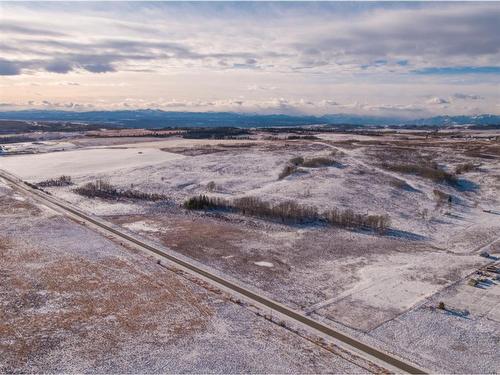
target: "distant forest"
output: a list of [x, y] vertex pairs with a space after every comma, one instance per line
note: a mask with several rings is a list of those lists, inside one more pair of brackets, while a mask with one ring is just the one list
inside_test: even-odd
[[[461, 116], [439, 116], [421, 119], [410, 120], [401, 118], [368, 116], [344, 114], [334, 114], [319, 116], [272, 114], [271, 115], [225, 112], [175, 112], [145, 109], [147, 110], [95, 111], [80, 112], [53, 110], [29, 110], [0, 112], [0, 120], [13, 120], [73, 123], [73, 127], [81, 126], [82, 123], [101, 128], [105, 127], [144, 128], [149, 129], [153, 128], [178, 127], [184, 128], [191, 127], [238, 127], [242, 128], [255, 127], [283, 127], [311, 125], [390, 126], [439, 126], [462, 125], [500, 126], [500, 116], [495, 115]], [[5, 121], [1, 121], [0, 127], [5, 128]]]

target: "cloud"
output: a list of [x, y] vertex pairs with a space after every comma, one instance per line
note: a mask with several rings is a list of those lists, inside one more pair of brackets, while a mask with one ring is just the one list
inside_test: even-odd
[[54, 60], [45, 65], [45, 70], [49, 72], [58, 73], [68, 73], [68, 72], [73, 70], [73, 65], [71, 62], [60, 60]]
[[[122, 39], [106, 39], [90, 43], [64, 40], [43, 40], [17, 39], [15, 45], [7, 47], [20, 53], [29, 53], [38, 55], [36, 59], [24, 60], [21, 67], [17, 69], [19, 75], [24, 68], [34, 70], [44, 70], [55, 73], [67, 73], [77, 69], [82, 69], [92, 73], [103, 73], [116, 71], [116, 63], [122, 63], [121, 70], [128, 70], [123, 64], [131, 66], [138, 63], [159, 62], [163, 63], [168, 60], [205, 61], [205, 65], [209, 66], [211, 59], [222, 59], [219, 64], [228, 68], [257, 68], [258, 60], [254, 58], [252, 53], [238, 51], [228, 52], [197, 52], [187, 45], [171, 42], [161, 41]], [[16, 45], [23, 45], [17, 48]]]
[[411, 71], [416, 74], [429, 75], [452, 75], [475, 74], [500, 74], [500, 66], [455, 66], [451, 67], [429, 67]]
[[[231, 4], [207, 4], [200, 8], [179, 4], [141, 5], [114, 7], [107, 5], [100, 6], [92, 18], [93, 6], [84, 4], [57, 8], [49, 6], [38, 10], [37, 27], [28, 26], [30, 18], [22, 18], [23, 11], [28, 14], [29, 5], [21, 6], [6, 7], [7, 18], [0, 27], [12, 35], [4, 43], [4, 50], [19, 55], [27, 53], [34, 56], [28, 62], [32, 70], [43, 70], [50, 60], [66, 61], [66, 68], [56, 66], [48, 71], [61, 73], [80, 68], [93, 74], [132, 69], [146, 62], [156, 66], [166, 66], [168, 60], [184, 60], [183, 66], [192, 66], [191, 61], [199, 62], [199, 66], [211, 69], [256, 69], [268, 71], [314, 71], [344, 73], [412, 72], [425, 75], [439, 74], [500, 73], [500, 37], [497, 32], [497, 22], [500, 16], [500, 7], [493, 4], [450, 4], [411, 6], [384, 4], [360, 7], [344, 4], [333, 7], [328, 4], [274, 4], [260, 3], [250, 7], [242, 7]], [[41, 19], [50, 19], [51, 23], [43, 27]], [[480, 60], [496, 64], [471, 64]], [[452, 62], [449, 66], [437, 65], [445, 61]], [[51, 31], [55, 28], [66, 32]]]
[[470, 100], [481, 100], [485, 98], [479, 95], [476, 95], [460, 93], [456, 93], [452, 95], [455, 99]]
[[69, 109], [78, 110], [91, 109], [95, 108], [94, 104], [90, 103], [79, 103], [71, 101], [67, 102], [52, 101], [48, 100], [44, 100], [40, 101], [31, 100], [26, 103], [22, 104], [12, 104], [13, 107], [27, 107], [32, 108], [55, 109]]
[[107, 63], [98, 63], [96, 64], [87, 64], [82, 66], [83, 68], [84, 69], [90, 72], [95, 73], [101, 73], [112, 72], [116, 71], [114, 67], [111, 64]]
[[9, 34], [18, 34], [34, 36], [41, 36], [39, 35], [48, 36], [54, 36], [59, 37], [66, 36], [67, 34], [60, 32], [42, 28], [36, 28], [29, 26], [25, 26], [21, 24], [10, 23], [3, 21], [0, 25], [0, 33]]
[[277, 88], [276, 86], [252, 84], [253, 85], [248, 85], [247, 88], [250, 91], [269, 91], [276, 90]]
[[449, 100], [444, 98], [438, 97], [433, 97], [426, 101], [428, 102], [425, 103], [432, 105], [436, 105], [449, 104], [450, 102]]

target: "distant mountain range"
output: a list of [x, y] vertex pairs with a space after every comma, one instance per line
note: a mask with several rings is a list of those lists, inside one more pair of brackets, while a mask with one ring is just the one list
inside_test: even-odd
[[54, 121], [67, 121], [119, 126], [130, 128], [194, 127], [219, 127], [223, 126], [248, 127], [293, 126], [323, 124], [331, 125], [384, 126], [406, 125], [429, 126], [476, 125], [500, 125], [500, 116], [487, 114], [472, 116], [438, 116], [413, 120], [391, 117], [381, 117], [345, 114], [335, 114], [319, 116], [310, 116], [246, 114], [229, 112], [174, 112], [146, 109], [144, 110], [95, 111], [78, 112], [54, 110], [29, 110], [0, 112], [0, 119], [9, 120]]

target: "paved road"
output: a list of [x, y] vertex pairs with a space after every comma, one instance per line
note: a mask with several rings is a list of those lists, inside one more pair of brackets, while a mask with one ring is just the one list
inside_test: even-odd
[[101, 230], [111, 234], [115, 237], [133, 244], [138, 247], [168, 260], [181, 268], [210, 281], [217, 286], [236, 293], [257, 304], [265, 307], [273, 312], [294, 322], [334, 339], [355, 353], [359, 354], [375, 363], [380, 363], [385, 367], [398, 373], [425, 374], [423, 370], [405, 360], [366, 344], [317, 321], [301, 313], [237, 284], [195, 264], [180, 258], [174, 254], [168, 253], [161, 249], [146, 243], [116, 228], [112, 224], [83, 212], [67, 203], [39, 190], [34, 189], [25, 184], [20, 178], [0, 169], [0, 176], [13, 184], [19, 189], [52, 207], [85, 224], [97, 227]]

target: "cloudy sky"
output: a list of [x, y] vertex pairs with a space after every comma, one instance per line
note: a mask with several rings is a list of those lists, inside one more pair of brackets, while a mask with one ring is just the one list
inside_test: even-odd
[[52, 2], [20, 3], [0, 2], [0, 110], [34, 108], [77, 110], [153, 108], [168, 110], [308, 114], [345, 113], [418, 117], [439, 114], [459, 114], [500, 113], [500, 3], [375, 3], [290, 3], [232, 3], [88, 2], [70, 3]]

